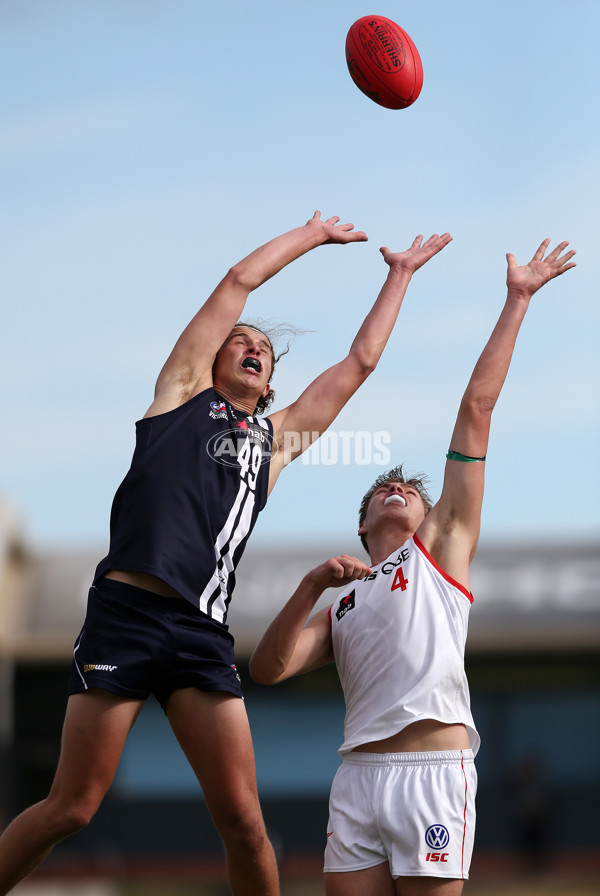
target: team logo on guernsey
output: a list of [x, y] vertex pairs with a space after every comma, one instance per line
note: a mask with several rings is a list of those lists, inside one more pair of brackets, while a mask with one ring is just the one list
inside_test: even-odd
[[350, 594], [341, 599], [338, 609], [336, 611], [336, 616], [339, 622], [347, 612], [355, 607], [355, 589]]
[[210, 404], [210, 409], [209, 416], [215, 419], [227, 419], [227, 413], [226, 404], [222, 401], [212, 401]]
[[450, 839], [448, 830], [444, 825], [438, 824], [433, 824], [425, 831], [425, 839], [427, 846], [435, 850], [443, 850], [448, 844]]
[[254, 471], [261, 466], [269, 462], [276, 450], [277, 444], [270, 434], [269, 429], [251, 421], [241, 421], [234, 427], [223, 432], [218, 432], [208, 440], [206, 450], [211, 458], [222, 465], [236, 467], [245, 463], [249, 463]]

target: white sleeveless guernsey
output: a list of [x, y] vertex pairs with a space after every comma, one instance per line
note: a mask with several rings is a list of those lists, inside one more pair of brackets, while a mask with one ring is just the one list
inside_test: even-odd
[[396, 550], [367, 577], [355, 583], [330, 609], [334, 655], [346, 702], [344, 741], [338, 752], [342, 755], [363, 744], [390, 737], [417, 720], [431, 719], [450, 724], [460, 723], [466, 726], [474, 755], [481, 743], [471, 714], [468, 684], [464, 668], [464, 656], [469, 611], [473, 596], [438, 566], [415, 535]]

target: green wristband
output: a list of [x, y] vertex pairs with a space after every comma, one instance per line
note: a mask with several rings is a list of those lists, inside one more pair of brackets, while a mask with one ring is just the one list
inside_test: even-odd
[[452, 460], [470, 463], [471, 462], [481, 462], [486, 460], [486, 456], [480, 457], [475, 457], [467, 456], [455, 451], [449, 449], [446, 455], [447, 460]]

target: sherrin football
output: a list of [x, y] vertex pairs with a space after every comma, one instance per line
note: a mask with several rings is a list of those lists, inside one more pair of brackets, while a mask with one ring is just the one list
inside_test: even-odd
[[347, 35], [345, 48], [347, 65], [353, 81], [360, 90], [377, 104], [390, 109], [401, 109], [412, 105], [419, 96], [423, 81], [422, 63], [416, 47], [409, 35], [396, 23], [384, 16], [365, 16], [354, 22]]

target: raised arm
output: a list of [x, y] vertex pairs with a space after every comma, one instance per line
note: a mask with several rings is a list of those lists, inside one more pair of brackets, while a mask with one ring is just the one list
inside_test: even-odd
[[449, 458], [446, 464], [441, 498], [419, 528], [419, 536], [434, 558], [443, 569], [463, 584], [468, 586], [468, 568], [475, 552], [479, 535], [481, 510], [484, 488], [484, 462], [487, 451], [492, 413], [504, 383], [510, 364], [518, 333], [534, 293], [549, 281], [575, 266], [570, 260], [575, 254], [574, 250], [565, 252], [568, 242], [562, 242], [544, 258], [550, 242], [549, 238], [543, 241], [530, 262], [519, 267], [513, 254], [507, 253], [507, 297], [498, 321], [475, 367], [461, 402], [450, 444]]
[[355, 231], [352, 224], [339, 224], [339, 217], [335, 216], [323, 221], [318, 210], [306, 224], [275, 238], [257, 249], [231, 268], [196, 314], [180, 336], [160, 373], [156, 385], [154, 402], [146, 415], [160, 413], [172, 409], [212, 384], [212, 368], [216, 354], [242, 314], [248, 295], [297, 258], [320, 245], [337, 243], [341, 244], [367, 240], [366, 233]]
[[370, 573], [370, 568], [356, 558], [345, 554], [328, 560], [309, 572], [302, 580], [298, 588], [268, 628], [252, 655], [249, 666], [252, 678], [261, 684], [274, 684], [292, 676], [318, 667], [333, 661], [330, 623], [327, 609], [320, 611], [306, 624], [308, 618], [319, 598], [327, 588], [344, 586]]
[[271, 459], [270, 488], [272, 488], [281, 469], [306, 449], [332, 422], [349, 399], [375, 368], [380, 358], [394, 326], [408, 286], [413, 274], [451, 241], [452, 237], [447, 233], [441, 236], [433, 235], [425, 243], [422, 236], [418, 236], [407, 251], [393, 253], [386, 246], [380, 250], [389, 268], [386, 280], [375, 302], [357, 333], [347, 357], [324, 372], [288, 407], [271, 416], [276, 441], [281, 450]]

